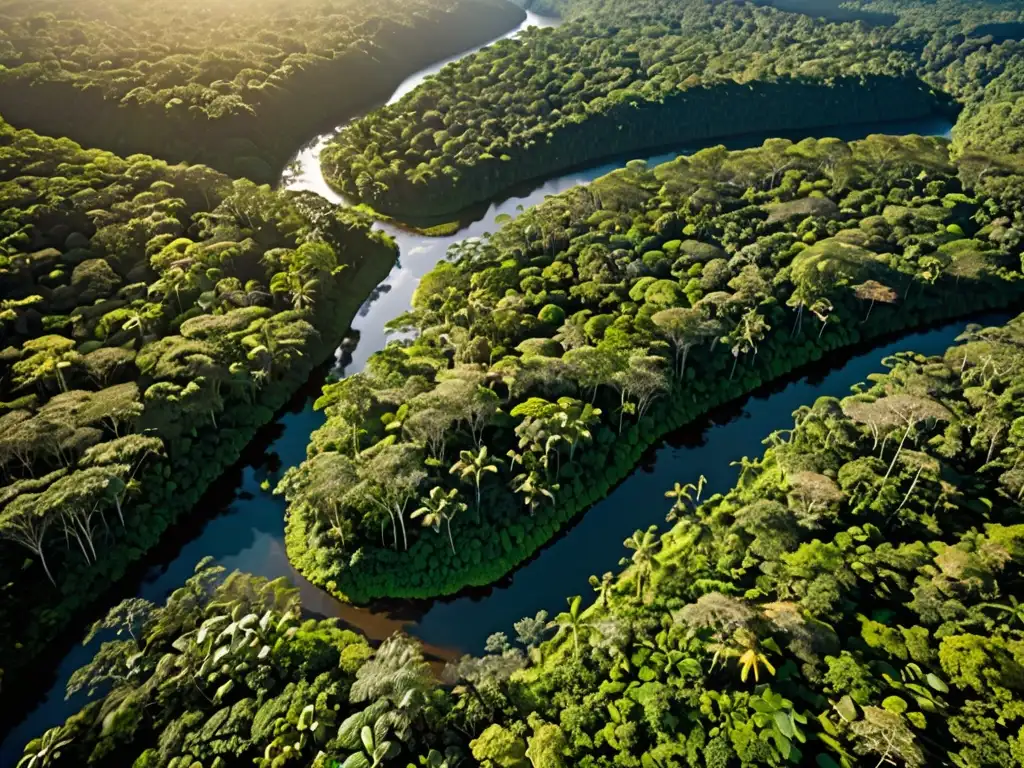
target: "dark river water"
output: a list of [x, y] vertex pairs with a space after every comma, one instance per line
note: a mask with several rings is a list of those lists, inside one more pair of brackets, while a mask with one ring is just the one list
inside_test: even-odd
[[[284, 500], [260, 489], [264, 479], [273, 484], [287, 468], [302, 462], [310, 433], [325, 421], [312, 407], [326, 371], [313, 379], [282, 416], [262, 432], [236, 468], [226, 474], [189, 519], [167, 533], [161, 546], [108, 596], [107, 606], [133, 594], [159, 603], [186, 580], [201, 557], [212, 556], [219, 565], [270, 577], [288, 576], [300, 589], [304, 606], [312, 616], [336, 616], [378, 641], [401, 629], [423, 640], [429, 653], [441, 659], [482, 650], [487, 635], [497, 631], [510, 632], [513, 621], [542, 609], [552, 612], [563, 608], [565, 595], [588, 594], [587, 576], [613, 569], [624, 552], [620, 542], [635, 530], [665, 520], [664, 490], [676, 482], [707, 475], [709, 493], [725, 490], [736, 481], [730, 461], [762, 451], [761, 440], [771, 431], [791, 425], [791, 412], [821, 395], [840, 395], [880, 367], [881, 357], [903, 349], [936, 354], [950, 345], [967, 323], [959, 322], [892, 340], [883, 346], [836, 355], [820, 366], [724, 408], [647, 452], [636, 472], [535, 557], [499, 583], [447, 599], [360, 608], [342, 604], [308, 582], [291, 567], [284, 550]], [[625, 159], [539, 182], [531, 189], [494, 203], [451, 238], [426, 238], [390, 225], [379, 225], [394, 236], [400, 248], [400, 261], [364, 304], [353, 324], [355, 349], [337, 355], [330, 372], [342, 376], [361, 370], [369, 356], [387, 343], [386, 322], [407, 310], [416, 285], [456, 241], [495, 229], [495, 216], [512, 215], [574, 185], [584, 184], [624, 164]], [[36, 679], [40, 697], [21, 696], [22, 711], [9, 719], [10, 729], [0, 747], [0, 766], [14, 766], [26, 741], [60, 723], [83, 705], [82, 696], [64, 701], [64, 685], [73, 671], [88, 661], [94, 651], [75, 642], [85, 634], [83, 629], [66, 638], [64, 658], [54, 658], [49, 676]], [[313, 190], [334, 201], [342, 202], [324, 183], [317, 158], [329, 134], [300, 149], [281, 183], [284, 188]], [[948, 136], [952, 124], [942, 117], [909, 123], [882, 123], [824, 130], [818, 133], [852, 140], [876, 132]], [[395, 100], [448, 62], [441, 62], [406, 79], [391, 98]], [[731, 149], [761, 144], [763, 135], [724, 141]], [[700, 148], [691, 145], [647, 159], [653, 164]], [[523, 26], [550, 26], [557, 22], [530, 14]], [[996, 323], [1006, 318], [993, 316], [978, 321]]]
[[836, 23], [860, 21], [869, 26], [888, 26], [894, 24], [899, 19], [895, 14], [869, 11], [853, 8], [843, 7], [843, 0], [754, 0], [757, 5], [768, 5], [782, 11], [804, 14], [813, 17]]

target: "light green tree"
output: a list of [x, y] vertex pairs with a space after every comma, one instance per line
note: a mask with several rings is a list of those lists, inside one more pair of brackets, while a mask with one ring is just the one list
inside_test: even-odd
[[480, 505], [481, 483], [483, 476], [487, 473], [498, 474], [499, 460], [489, 456], [488, 446], [482, 445], [476, 453], [466, 450], [460, 452], [459, 461], [451, 467], [450, 474], [458, 474], [463, 481], [472, 480], [475, 492], [475, 508], [478, 523], [480, 518]]
[[421, 522], [423, 526], [432, 528], [435, 532], [439, 532], [442, 522], [446, 525], [448, 536], [453, 555], [455, 551], [451, 530], [451, 522], [457, 514], [465, 510], [467, 505], [457, 500], [458, 493], [457, 489], [452, 489], [446, 493], [440, 486], [434, 486], [428, 496], [421, 501], [422, 505], [411, 513], [412, 520], [422, 518]]
[[657, 534], [657, 526], [652, 525], [645, 531], [638, 530], [629, 538], [624, 541], [624, 546], [634, 553], [628, 558], [621, 558], [620, 565], [631, 567], [637, 585], [636, 598], [641, 599], [644, 594], [645, 587], [649, 585], [659, 564], [656, 558], [656, 554], [661, 545], [661, 541]]
[[559, 633], [571, 632], [573, 638], [574, 658], [579, 660], [579, 645], [580, 633], [589, 625], [582, 615], [582, 597], [577, 595], [566, 599], [570, 610], [561, 612], [548, 624], [548, 629], [557, 628]]

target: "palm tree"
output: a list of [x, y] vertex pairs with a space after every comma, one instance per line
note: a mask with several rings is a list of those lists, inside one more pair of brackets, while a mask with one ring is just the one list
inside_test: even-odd
[[590, 428], [599, 421], [602, 411], [590, 404], [585, 404], [577, 411], [569, 412], [564, 427], [563, 439], [569, 446], [569, 462], [573, 461], [575, 449], [580, 442], [592, 440], [592, 433]]
[[477, 522], [480, 522], [480, 489], [482, 477], [486, 473], [498, 473], [499, 460], [489, 457], [488, 446], [482, 445], [477, 453], [467, 450], [460, 451], [459, 461], [451, 467], [450, 474], [458, 474], [463, 481], [472, 478], [475, 489], [476, 512]]
[[613, 574], [606, 571], [600, 579], [595, 575], [591, 575], [588, 580], [590, 585], [598, 595], [599, 601], [602, 607], [607, 608], [613, 582]]
[[525, 503], [530, 510], [531, 515], [535, 512], [536, 508], [542, 504], [545, 499], [554, 502], [555, 498], [554, 493], [561, 487], [557, 484], [548, 486], [545, 478], [535, 470], [518, 475], [513, 481], [513, 488], [515, 492], [523, 494]]
[[412, 519], [422, 518], [422, 526], [432, 528], [438, 534], [442, 523], [446, 524], [449, 540], [454, 555], [455, 551], [450, 524], [455, 515], [465, 510], [466, 504], [456, 501], [458, 490], [452, 489], [446, 493], [442, 488], [435, 486], [430, 492], [428, 497], [422, 500], [423, 505], [411, 514]]
[[432, 528], [435, 532], [439, 532], [440, 526], [443, 521], [443, 509], [447, 503], [447, 494], [439, 487], [434, 487], [422, 501], [422, 506], [413, 511], [411, 515], [411, 519], [423, 518], [421, 522], [422, 526]]
[[559, 474], [560, 466], [559, 444], [567, 441], [565, 436], [561, 431], [556, 431], [564, 428], [564, 420], [555, 420], [554, 423], [549, 423], [548, 431], [544, 443], [544, 451], [543, 462], [546, 468], [550, 468], [550, 461], [549, 456], [553, 451], [556, 461], [555, 475]]
[[637, 580], [637, 592], [636, 596], [638, 600], [642, 598], [645, 584], [650, 582], [658, 565], [655, 556], [661, 542], [657, 535], [657, 525], [652, 525], [645, 531], [638, 530], [629, 538], [624, 541], [624, 546], [634, 552], [629, 559], [624, 558], [620, 559], [620, 565], [633, 567]]
[[316, 279], [304, 279], [300, 274], [293, 272], [277, 272], [271, 281], [270, 289], [273, 294], [286, 294], [291, 302], [294, 309], [300, 311], [313, 305], [318, 283]]
[[833, 304], [827, 298], [820, 298], [809, 307], [810, 311], [818, 318], [821, 323], [821, 327], [819, 331], [818, 338], [820, 339], [828, 323], [831, 314], [834, 308]]
[[698, 478], [696, 485], [696, 494], [694, 503], [698, 504], [700, 501], [702, 493], [707, 483], [707, 479], [705, 475], [701, 474]]
[[[465, 511], [466, 507], [465, 503], [459, 502], [449, 505], [444, 515], [449, 541], [453, 554], [455, 554], [455, 549], [452, 536], [451, 527], [451, 522], [457, 514]], [[452, 494], [456, 493], [453, 489]]]
[[742, 456], [740, 460], [730, 462], [729, 466], [738, 467], [741, 469], [737, 483], [740, 488], [747, 487], [757, 475], [753, 474], [761, 467], [760, 461], [756, 459], [752, 460], [746, 456]]
[[560, 613], [548, 624], [548, 628], [558, 628], [560, 633], [570, 629], [573, 635], [574, 651], [574, 659], [579, 660], [579, 631], [587, 626], [587, 622], [583, 619], [581, 610], [582, 598], [578, 595], [566, 599], [570, 610]]
[[319, 283], [316, 279], [304, 280], [296, 276], [291, 289], [291, 297], [293, 308], [298, 311], [310, 308], [315, 304], [316, 289]]
[[17, 764], [17, 768], [45, 768], [56, 764], [61, 755], [61, 750], [72, 742], [71, 738], [65, 735], [64, 725], [48, 729], [39, 739], [34, 740], [27, 745], [24, 756]]
[[670, 511], [666, 517], [666, 522], [673, 522], [678, 519], [682, 513], [686, 511], [687, 503], [693, 504], [693, 498], [691, 494], [696, 491], [696, 485], [689, 483], [682, 485], [677, 481], [671, 490], [665, 492], [664, 496], [673, 500], [673, 505]]

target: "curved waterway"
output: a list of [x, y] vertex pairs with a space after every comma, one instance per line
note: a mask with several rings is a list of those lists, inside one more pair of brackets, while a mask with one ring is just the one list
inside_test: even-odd
[[[493, 203], [452, 237], [430, 238], [410, 233], [396, 226], [380, 224], [400, 245], [400, 261], [359, 310], [349, 342], [273, 424], [262, 431], [236, 468], [226, 474], [202, 501], [193, 516], [170, 531], [145, 563], [111, 592], [107, 605], [133, 595], [160, 603], [192, 574], [196, 562], [208, 556], [221, 566], [273, 578], [285, 576], [299, 587], [304, 607], [310, 616], [334, 616], [378, 641], [400, 630], [422, 639], [429, 654], [439, 660], [482, 651], [488, 634], [511, 630], [512, 622], [541, 610], [560, 611], [566, 595], [589, 594], [588, 575], [614, 569], [623, 551], [620, 542], [636, 529], [663, 522], [666, 506], [663, 491], [674, 482], [707, 475], [710, 493], [727, 490], [736, 480], [730, 461], [762, 451], [761, 438], [791, 424], [791, 411], [823, 395], [840, 396], [880, 367], [881, 357], [903, 349], [936, 354], [951, 344], [967, 323], [960, 322], [893, 340], [883, 346], [836, 355], [813, 370], [721, 409], [648, 451], [635, 473], [540, 553], [497, 584], [441, 600], [354, 607], [335, 600], [293, 569], [284, 551], [284, 500], [260, 489], [264, 479], [273, 484], [287, 468], [303, 461], [310, 433], [323, 424], [323, 415], [311, 408], [327, 372], [339, 377], [357, 372], [387, 341], [386, 323], [408, 309], [415, 286], [455, 242], [496, 229], [495, 216], [513, 215], [551, 195], [590, 181], [623, 165], [625, 159], [552, 178]], [[100, 639], [88, 648], [76, 644], [54, 665], [49, 679], [37, 679], [37, 689], [49, 688], [36, 703], [22, 695], [23, 715], [0, 744], [0, 766], [14, 766], [25, 742], [64, 720], [85, 702], [81, 694], [65, 702], [64, 689], [70, 675], [90, 659]], [[325, 134], [299, 149], [281, 181], [282, 188], [312, 190], [335, 202], [345, 202], [327, 186], [319, 170], [318, 153], [333, 134]], [[910, 122], [869, 124], [817, 131], [848, 140], [878, 133], [948, 136], [952, 125], [942, 117]], [[391, 100], [402, 96], [451, 60], [445, 60], [413, 75], [399, 86]], [[765, 136], [748, 136], [723, 142], [732, 149], [759, 145]], [[553, 26], [558, 21], [531, 14], [509, 37], [528, 26]], [[701, 148], [690, 146], [646, 158], [652, 165]], [[1004, 322], [1005, 316], [989, 316], [978, 322]]]

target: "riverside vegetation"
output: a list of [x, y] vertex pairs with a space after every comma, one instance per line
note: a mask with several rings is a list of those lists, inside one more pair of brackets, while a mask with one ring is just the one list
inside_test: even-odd
[[523, 20], [522, 10], [502, 0], [379, 0], [371, 4], [352, 0], [296, 0], [284, 5], [274, 0], [206, 3], [195, 0], [147, 0], [145, 13], [126, 0], [92, 0], [70, 4], [56, 0], [28, 3], [0, 3], [0, 114], [17, 126], [130, 155], [139, 151], [171, 161], [204, 162], [232, 175], [271, 183], [296, 147], [317, 132], [385, 99], [404, 77], [426, 64], [502, 34]]
[[482, 766], [655, 766], [814, 765], [824, 768], [860, 765], [1024, 766], [1021, 606], [1016, 599], [1024, 561], [1024, 525], [1020, 524], [1024, 483], [1023, 317], [1001, 328], [970, 328], [962, 344], [933, 359], [906, 352], [886, 361], [889, 368], [842, 400], [824, 397], [794, 413], [794, 428], [767, 436], [764, 456], [743, 462], [736, 488], [701, 503], [699, 477], [666, 492], [672, 528], [664, 536], [638, 530], [626, 543], [625, 571], [593, 578], [596, 601], [584, 611], [577, 596], [552, 623], [560, 632], [553, 643], [538, 646], [531, 621], [519, 622], [517, 643], [502, 635], [491, 640], [495, 655], [463, 667], [465, 671], [492, 668], [484, 704], [466, 695], [458, 706], [478, 723], [471, 754]]
[[[559, 10], [569, 20], [556, 29], [532, 30], [457, 61], [406, 97], [346, 126], [321, 155], [325, 177], [335, 189], [386, 214], [413, 221], [452, 216], [524, 181], [598, 159], [651, 148], [738, 134], [800, 131], [842, 124], [911, 118], [950, 109], [951, 96], [968, 107], [958, 138], [996, 152], [1020, 142], [1018, 120], [1008, 118], [1021, 90], [1021, 45], [1015, 40], [1002, 41], [984, 33], [983, 20], [1021, 19], [1020, 10], [1000, 3], [872, 4], [868, 8], [900, 13], [894, 26], [834, 24], [747, 3], [585, 0], [537, 10]], [[988, 146], [984, 141], [1002, 129], [1017, 137]]]
[[237, 459], [245, 445], [333, 350], [366, 292], [390, 269], [396, 255], [393, 243], [356, 210], [339, 208], [310, 193], [281, 193], [198, 166], [172, 165], [141, 155], [124, 158], [0, 124], [0, 348], [0, 658], [11, 673], [153, 545], [171, 522], [195, 505], [204, 489]]
[[1024, 631], [1024, 608], [1015, 598], [1024, 569], [1024, 355], [1024, 316], [1000, 328], [971, 327], [945, 355], [928, 358], [907, 351], [885, 361], [888, 368], [843, 399], [824, 397], [796, 411], [793, 428], [768, 435], [764, 456], [744, 459], [737, 486], [703, 501], [700, 477], [665, 492], [670, 531], [638, 531], [624, 543], [623, 571], [592, 577], [593, 603], [570, 596], [566, 610], [550, 619], [543, 612], [489, 638], [487, 655], [449, 664], [439, 685], [414, 642], [395, 636], [375, 650], [330, 620], [300, 622], [295, 594], [284, 586], [235, 573], [216, 588], [205, 565], [161, 607], [134, 599], [117, 606], [94, 628], [118, 632], [70, 681], [69, 690], [103, 686], [105, 694], [25, 748], [27, 765], [227, 766], [253, 759], [258, 766], [452, 766], [469, 763], [487, 768], [810, 766], [1024, 766]]
[[665, 432], [839, 347], [946, 318], [1008, 304], [1021, 296], [1020, 169], [972, 152], [951, 160], [948, 141], [918, 137], [873, 136], [863, 141], [772, 139], [758, 149], [730, 152], [718, 146], [650, 169], [641, 161], [529, 210], [488, 238], [465, 241], [421, 281], [410, 312], [391, 323], [401, 335], [370, 360], [365, 371], [328, 386], [318, 403], [328, 422], [313, 435], [307, 461], [288, 472], [278, 489], [288, 500], [288, 554], [306, 577], [337, 595], [359, 602], [380, 597], [430, 597], [490, 583], [523, 561], [633, 469], [643, 451]]
[[[343, 134], [324, 158], [333, 185], [384, 208], [417, 175], [408, 207], [439, 214], [492, 194], [502, 185], [588, 159], [556, 141], [614, 151], [647, 145], [704, 111], [703, 132], [809, 126], [799, 115], [819, 111], [833, 120], [962, 108], [952, 141], [876, 135], [859, 142], [772, 139], [747, 152], [714, 147], [652, 169], [640, 162], [547, 201], [486, 238], [464, 241], [422, 283], [392, 342], [360, 374], [328, 384], [319, 402], [328, 420], [277, 490], [288, 499], [287, 553], [313, 582], [346, 599], [435, 596], [503, 577], [633, 469], [643, 451], [666, 431], [836, 349], [942, 319], [1020, 303], [1023, 229], [1020, 9], [1006, 2], [880, 0], [856, 5], [892, 23], [832, 25], [750, 4], [611, 0], [542, 0], [534, 10], [558, 10], [569, 23], [473, 55]], [[593, 575], [593, 606], [574, 595], [560, 614], [529, 616], [436, 679], [416, 642], [396, 636], [375, 649], [332, 619], [307, 621], [289, 585], [202, 564], [162, 605], [130, 598], [96, 623], [88, 638], [106, 641], [67, 686], [92, 698], [77, 714], [26, 744], [21, 768], [74, 765], [192, 768], [261, 765], [695, 768], [778, 765], [1023, 766], [1021, 582], [1024, 319], [1000, 328], [973, 328], [942, 358], [901, 355], [847, 399], [825, 398], [796, 412], [794, 429], [769, 435], [764, 457], [740, 460], [737, 488], [705, 501], [702, 478], [684, 478], [665, 495], [671, 531], [639, 530], [624, 542], [623, 572]], [[0, 122], [0, 647], [7, 697], [21, 693], [13, 674], [152, 546], [332, 350], [359, 303], [395, 260], [395, 246], [360, 209], [340, 209], [309, 193], [282, 193], [199, 166], [153, 160], [206, 159], [233, 174], [265, 179], [315, 123], [382, 96], [412, 61], [486, 30], [505, 31], [522, 12], [492, 0], [423, 0], [378, 11], [344, 1], [237, 7], [155, 1], [146, 17], [111, 0], [47, 3], [0, 3], [0, 110], [19, 110], [13, 123], [71, 137], [49, 138]], [[475, 20], [472, 30], [451, 25], [448, 10]], [[610, 114], [634, 129], [601, 133]], [[74, 137], [119, 151], [83, 150]]]

